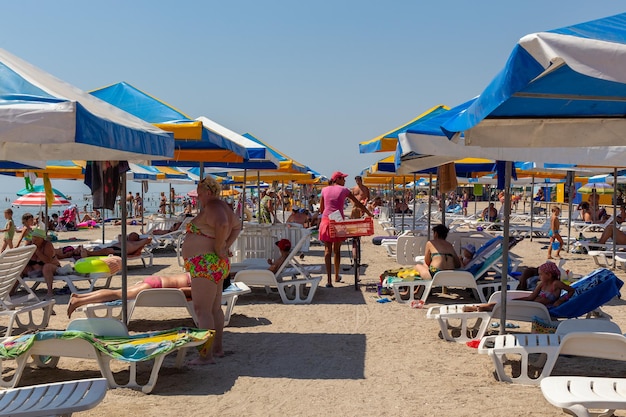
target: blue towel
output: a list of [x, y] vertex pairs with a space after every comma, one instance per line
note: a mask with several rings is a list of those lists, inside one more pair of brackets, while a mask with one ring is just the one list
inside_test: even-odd
[[579, 317], [592, 311], [606, 303], [616, 296], [620, 296], [620, 290], [624, 283], [612, 272], [605, 268], [599, 268], [570, 286], [576, 290], [574, 295], [571, 299], [557, 307], [549, 309], [550, 314], [555, 317], [568, 318], [572, 318]]

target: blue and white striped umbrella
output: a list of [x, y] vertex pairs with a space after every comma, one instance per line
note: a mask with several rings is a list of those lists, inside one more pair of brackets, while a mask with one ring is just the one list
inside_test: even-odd
[[0, 160], [22, 161], [27, 160], [61, 160], [74, 159], [95, 161], [108, 160], [168, 159], [174, 156], [174, 141], [173, 136], [60, 80], [0, 48], [0, 128]]

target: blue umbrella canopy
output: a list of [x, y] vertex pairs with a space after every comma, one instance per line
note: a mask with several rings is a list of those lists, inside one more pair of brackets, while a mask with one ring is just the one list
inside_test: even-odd
[[248, 158], [248, 153], [245, 147], [216, 132], [206, 129], [201, 121], [195, 120], [176, 108], [125, 82], [122, 82], [91, 91], [90, 94], [162, 129], [173, 132], [175, 140], [174, 160], [178, 160], [242, 162]]
[[419, 123], [423, 123], [449, 110], [448, 106], [441, 105], [437, 105], [416, 117], [407, 123], [382, 135], [380, 135], [368, 141], [359, 143], [359, 149], [360, 153], [391, 152], [396, 151], [399, 134], [404, 133], [413, 126]]
[[171, 158], [174, 153], [174, 141], [172, 135], [108, 104], [62, 81], [0, 48], [0, 141], [3, 145], [0, 149], [0, 160], [62, 160], [71, 159], [94, 160], [122, 160]]
[[624, 146], [623, 133], [626, 128], [626, 20], [626, 12], [618, 15], [547, 31], [529, 34], [520, 39], [510, 55], [505, 66], [480, 95], [462, 111], [456, 113], [440, 126], [449, 138], [464, 132], [466, 145], [489, 147], [553, 147]]

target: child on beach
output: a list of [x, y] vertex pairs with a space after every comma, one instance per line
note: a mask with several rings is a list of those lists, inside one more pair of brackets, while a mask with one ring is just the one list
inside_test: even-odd
[[548, 234], [550, 238], [548, 249], [547, 259], [554, 259], [552, 256], [552, 249], [556, 250], [555, 258], [560, 258], [560, 251], [564, 243], [562, 238], [559, 233], [560, 225], [560, 207], [554, 206], [551, 211], [552, 211], [552, 215], [550, 220], [551, 224], [550, 230]]
[[0, 252], [4, 252], [7, 248], [13, 248], [13, 239], [15, 234], [16, 228], [12, 218], [13, 213], [12, 209], [9, 208], [4, 211], [4, 216], [7, 221], [4, 229], [0, 230], [0, 232], [4, 232], [3, 244]]
[[[569, 300], [575, 294], [575, 289], [564, 283], [560, 279], [561, 272], [556, 264], [548, 261], [540, 266], [538, 269], [540, 280], [532, 293], [526, 297], [518, 298], [515, 300], [530, 301], [534, 301], [543, 304], [548, 308], [555, 307]], [[487, 304], [473, 305], [463, 306], [463, 312], [480, 311], [492, 311], [496, 303], [491, 303]], [[567, 294], [561, 295], [563, 291], [567, 291]]]
[[464, 246], [463, 247], [461, 253], [461, 265], [464, 267], [468, 264], [470, 263], [474, 256], [476, 251], [475, 246], [472, 244], [468, 244]]
[[270, 266], [267, 268], [271, 271], [275, 273], [289, 255], [291, 251], [291, 242], [287, 239], [282, 239], [274, 243], [279, 248], [281, 256], [273, 261], [270, 259], [266, 260]]
[[34, 227], [35, 220], [33, 214], [29, 213], [24, 213], [22, 216], [22, 222], [23, 226], [21, 234], [17, 244], [15, 247], [19, 247], [23, 241], [24, 245], [28, 245], [32, 243], [32, 238], [31, 233]]

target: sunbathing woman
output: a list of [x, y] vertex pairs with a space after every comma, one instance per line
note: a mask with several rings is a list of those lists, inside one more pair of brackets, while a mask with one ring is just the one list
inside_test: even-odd
[[[548, 308], [555, 307], [569, 300], [574, 295], [575, 289], [564, 283], [560, 279], [561, 272], [555, 263], [551, 262], [547, 262], [538, 267], [540, 280], [533, 292], [527, 296], [515, 300], [534, 301], [543, 304]], [[474, 311], [492, 311], [496, 303], [483, 304], [463, 307], [463, 311], [467, 312]], [[567, 294], [560, 296], [563, 290], [567, 291]]]
[[[140, 291], [153, 288], [178, 288], [182, 290], [188, 298], [191, 296], [191, 284], [189, 275], [186, 271], [185, 273], [165, 276], [150, 276], [139, 282], [127, 288], [127, 298], [132, 299], [136, 298]], [[69, 318], [75, 309], [87, 304], [114, 301], [122, 298], [122, 290], [102, 289], [88, 293], [80, 294], [72, 294], [68, 306], [68, 316]]]
[[435, 273], [441, 270], [450, 270], [461, 267], [461, 262], [452, 244], [446, 240], [449, 230], [444, 224], [438, 224], [433, 229], [433, 238], [426, 243], [425, 252], [424, 264], [417, 264], [414, 269], [419, 272], [421, 279], [432, 279]]
[[[111, 255], [118, 256], [122, 256], [120, 241], [121, 235], [119, 235], [117, 241], [108, 246], [97, 249], [89, 250], [81, 247], [81, 258], [84, 258], [92, 256], [106, 256]], [[151, 242], [152, 238], [141, 238], [139, 234], [135, 232], [130, 232], [126, 242], [126, 252], [128, 256], [136, 256], [140, 254], [145, 246]]]
[[66, 246], [58, 248], [55, 248], [55, 252], [57, 259], [65, 259], [69, 258], [80, 259], [82, 250], [83, 249], [82, 245], [77, 247], [71, 246]]

